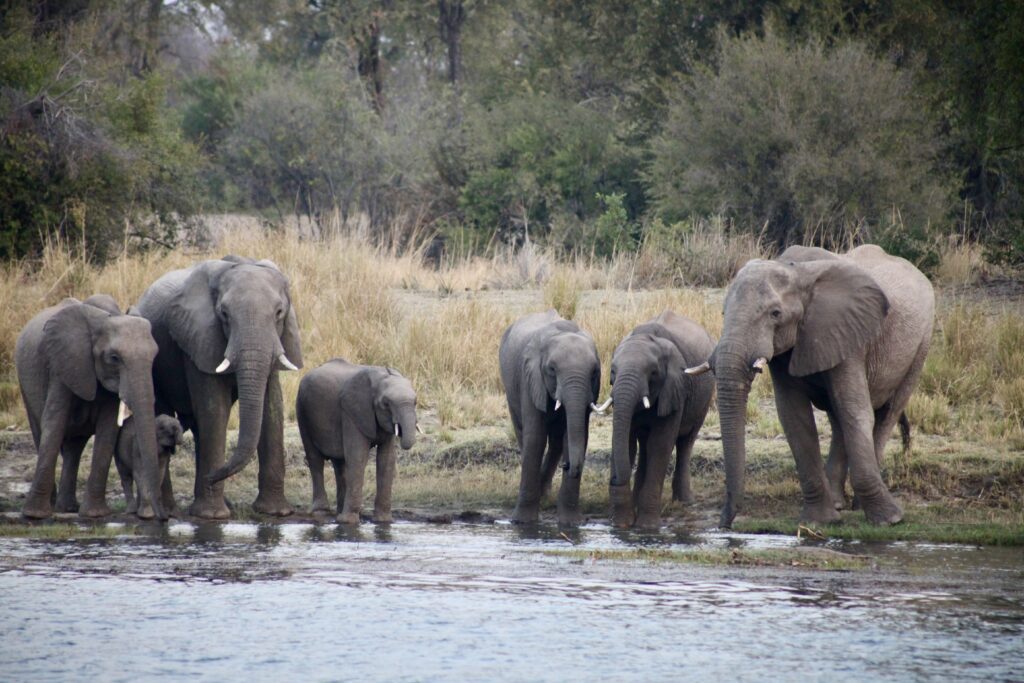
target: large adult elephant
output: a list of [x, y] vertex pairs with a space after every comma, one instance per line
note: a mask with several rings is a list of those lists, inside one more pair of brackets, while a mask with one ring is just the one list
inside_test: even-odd
[[[694, 373], [710, 368], [716, 376], [726, 470], [726, 499], [721, 515], [721, 526], [728, 527], [742, 507], [744, 490], [746, 404], [752, 379], [766, 365], [770, 368], [779, 418], [796, 463], [803, 496], [802, 520], [823, 523], [839, 520], [837, 509], [843, 507], [846, 473], [870, 523], [889, 524], [902, 520], [902, 510], [881, 479], [880, 464], [885, 445], [917, 383], [929, 347], [934, 317], [934, 292], [928, 279], [908, 261], [888, 255], [876, 245], [865, 245], [839, 256], [818, 248], [790, 247], [774, 261], [752, 260], [739, 271], [726, 294], [723, 335], [707, 364], [687, 370]], [[826, 411], [833, 431], [826, 473], [823, 468], [812, 406]]]
[[[260, 513], [284, 516], [293, 511], [284, 496], [283, 400], [277, 370], [295, 370], [303, 365], [296, 314], [291, 304], [288, 280], [272, 262], [229, 256], [165, 274], [146, 291], [137, 307], [151, 322], [159, 351], [153, 367], [159, 412], [176, 412], [184, 428], [192, 431], [196, 444], [196, 478], [190, 514], [205, 518], [226, 518], [230, 514], [224, 500], [222, 480], [238, 472], [259, 452], [259, 492], [252, 508]], [[237, 399], [239, 406], [239, 438], [231, 459], [224, 465], [227, 425], [231, 407]]]
[[[707, 358], [714, 348], [714, 341], [704, 328], [689, 318], [666, 310], [657, 317], [638, 326], [620, 342], [613, 355], [610, 374], [614, 411], [610, 489], [613, 525], [620, 527], [659, 527], [663, 485], [673, 448], [677, 456], [672, 482], [673, 501], [691, 502], [689, 462], [693, 447], [708, 410], [714, 389], [712, 377], [685, 375], [685, 368]], [[634, 490], [630, 492], [629, 483], [634, 460], [637, 466]]]
[[[160, 504], [152, 369], [157, 350], [148, 321], [140, 317], [121, 314], [112, 297], [97, 294], [83, 302], [70, 298], [37, 314], [23, 329], [16, 342], [15, 360], [20, 387], [38, 457], [34, 478], [22, 510], [27, 518], [46, 518], [52, 514], [55, 470], [58, 452], [63, 455], [63, 465], [56, 503], [57, 511], [78, 511], [85, 517], [99, 517], [110, 513], [105, 498], [107, 478], [120, 422], [128, 412], [132, 413], [141, 431], [139, 441], [139, 488], [142, 499], [150, 504], [139, 515], [167, 518]], [[83, 503], [80, 508], [76, 496], [77, 473], [82, 450], [94, 434], [92, 463]]]
[[562, 463], [563, 473], [558, 500], [558, 518], [561, 525], [577, 525], [581, 518], [579, 510], [579, 491], [587, 444], [590, 412], [594, 409], [600, 386], [600, 360], [592, 337], [572, 322], [563, 319], [553, 310], [527, 315], [512, 324], [503, 335], [499, 351], [500, 370], [512, 421], [521, 455], [521, 477], [519, 494], [513, 520], [522, 523], [532, 523], [538, 520], [541, 497], [552, 481], [556, 468]]

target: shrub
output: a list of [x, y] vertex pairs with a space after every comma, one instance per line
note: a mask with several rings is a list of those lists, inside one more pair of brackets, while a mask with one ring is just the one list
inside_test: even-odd
[[779, 246], [792, 242], [840, 244], [851, 230], [860, 238], [870, 237], [896, 206], [909, 224], [924, 225], [942, 218], [950, 205], [950, 192], [936, 166], [935, 125], [913, 87], [913, 74], [872, 56], [864, 46], [850, 42], [830, 49], [815, 41], [793, 47], [769, 30], [764, 37], [720, 37], [716, 69], [697, 72], [690, 83], [673, 94], [665, 127], [651, 145], [653, 159], [646, 173], [657, 210], [668, 220], [723, 213], [754, 234], [763, 231]]

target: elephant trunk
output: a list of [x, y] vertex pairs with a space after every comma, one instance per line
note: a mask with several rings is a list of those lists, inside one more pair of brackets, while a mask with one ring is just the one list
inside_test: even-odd
[[409, 450], [415, 445], [416, 437], [416, 416], [415, 409], [412, 405], [399, 409], [395, 423], [399, 426], [400, 445], [403, 450]]
[[161, 471], [159, 460], [159, 452], [156, 435], [155, 400], [150, 367], [145, 367], [132, 374], [132, 378], [122, 384], [119, 395], [132, 412], [138, 456], [138, 461], [133, 464], [133, 470], [139, 470], [134, 475], [139, 494], [138, 515], [143, 518], [167, 519], [167, 514], [162, 508], [160, 495]]
[[587, 447], [588, 435], [589, 407], [592, 400], [592, 392], [588, 381], [584, 378], [571, 378], [560, 385], [560, 394], [562, 398], [566, 415], [566, 425], [567, 445], [569, 468], [566, 474], [573, 479], [579, 479], [582, 475]]
[[720, 524], [721, 528], [730, 528], [736, 515], [742, 508], [744, 498], [746, 409], [751, 385], [750, 366], [745, 354], [731, 352], [721, 345], [716, 352], [717, 399], [720, 417], [726, 476], [726, 499], [721, 513]]
[[629, 451], [633, 417], [637, 405], [646, 391], [643, 383], [634, 376], [620, 372], [613, 387], [612, 396], [615, 408], [613, 424], [611, 471], [609, 493], [612, 506], [612, 522], [615, 527], [631, 527], [634, 517], [634, 503], [629, 486], [632, 468]]
[[261, 433], [264, 410], [264, 403], [272, 360], [270, 353], [242, 351], [238, 356], [238, 362], [235, 374], [238, 390], [239, 420], [239, 435], [235, 450], [229, 461], [209, 475], [209, 485], [214, 484], [239, 472], [255, 457]]

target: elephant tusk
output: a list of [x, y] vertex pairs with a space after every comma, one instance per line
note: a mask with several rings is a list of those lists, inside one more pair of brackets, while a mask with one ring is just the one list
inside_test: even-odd
[[132, 416], [132, 412], [124, 401], [120, 401], [119, 406], [117, 420], [117, 426], [121, 427], [128, 418]]
[[608, 407], [612, 404], [613, 399], [610, 396], [603, 404], [599, 406], [594, 403], [591, 403], [591, 409], [599, 414], [603, 414]]
[[401, 435], [400, 434], [400, 428], [397, 422], [394, 426], [394, 433], [396, 437]]
[[220, 374], [224, 372], [228, 369], [230, 365], [230, 361], [225, 357], [222, 362], [215, 370], [216, 374]]
[[768, 361], [765, 357], [760, 357], [752, 363], [752, 367], [756, 373], [761, 373]]
[[416, 429], [417, 433], [422, 434], [420, 435], [425, 434], [425, 433], [419, 425], [417, 422], [416, 427]]
[[642, 400], [643, 405], [645, 409], [650, 409], [651, 406], [649, 398], [645, 395]]
[[686, 368], [684, 372], [689, 375], [700, 375], [705, 373], [710, 370], [710, 365], [708, 361], [706, 361], [701, 364], [697, 366]]
[[556, 400], [554, 407], [554, 411], [556, 411], [556, 412], [560, 409], [561, 405], [561, 401], [560, 400]]
[[300, 369], [292, 363], [286, 356], [283, 352], [278, 358], [279, 362], [288, 370], [293, 371], [297, 371]]

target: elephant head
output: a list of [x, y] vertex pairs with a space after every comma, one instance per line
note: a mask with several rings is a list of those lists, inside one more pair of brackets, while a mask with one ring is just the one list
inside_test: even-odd
[[[669, 338], [663, 327], [657, 323], [648, 323], [638, 327], [620, 343], [613, 354], [610, 377], [612, 388], [611, 398], [614, 408], [611, 487], [628, 485], [630, 477], [629, 438], [633, 417], [639, 411], [652, 410], [661, 418], [681, 411], [684, 405], [686, 393], [685, 361], [678, 347]], [[631, 506], [617, 506], [613, 513], [616, 523], [628, 526], [630, 522]]]
[[118, 424], [128, 415], [133, 415], [139, 430], [140, 465], [138, 478], [142, 499], [149, 502], [154, 513], [161, 518], [165, 518], [159, 499], [159, 475], [154, 412], [155, 408], [152, 368], [157, 349], [148, 320], [136, 316], [113, 314], [105, 304], [102, 308], [94, 305], [92, 296], [88, 304], [70, 300], [44, 324], [42, 347], [49, 364], [63, 383], [79, 398], [85, 401], [95, 401], [99, 386], [119, 397]]
[[261, 433], [265, 398], [270, 373], [279, 369], [297, 370], [302, 364], [298, 325], [290, 297], [288, 280], [271, 261], [255, 261], [230, 256], [220, 260], [206, 261], [194, 267], [169, 306], [168, 328], [172, 337], [202, 372], [221, 374], [234, 373], [238, 391], [239, 413], [239, 437], [235, 452], [227, 463], [209, 476], [209, 484], [215, 483], [237, 473], [254, 457]]
[[829, 370], [851, 356], [864, 353], [867, 346], [880, 332], [889, 308], [888, 299], [873, 278], [859, 266], [839, 258], [803, 261], [752, 260], [737, 273], [726, 294], [722, 337], [707, 363], [686, 371], [693, 373], [710, 369], [715, 372], [726, 470], [726, 499], [721, 516], [721, 526], [729, 527], [743, 503], [744, 487], [746, 406], [752, 379], [771, 361], [772, 371], [802, 377]]
[[410, 381], [391, 368], [368, 367], [364, 369], [343, 385], [339, 397], [341, 407], [351, 418], [367, 441], [375, 442], [379, 432], [394, 433], [400, 440], [401, 447], [407, 451], [415, 445], [417, 430], [416, 395]]
[[181, 444], [183, 436], [183, 431], [180, 422], [176, 419], [167, 415], [158, 415], [156, 419], [156, 435], [159, 457], [160, 473], [165, 472], [171, 456], [175, 454], [177, 446]]
[[555, 329], [553, 334], [538, 336], [527, 345], [523, 359], [523, 376], [532, 404], [543, 413], [565, 411], [569, 468], [567, 475], [575, 479], [580, 478], [586, 452], [589, 414], [597, 400], [600, 388], [600, 362], [593, 339], [585, 332], [575, 329]]

